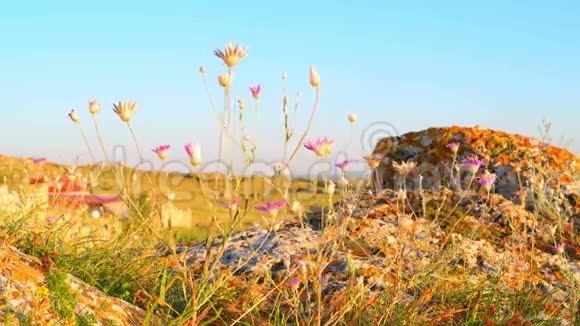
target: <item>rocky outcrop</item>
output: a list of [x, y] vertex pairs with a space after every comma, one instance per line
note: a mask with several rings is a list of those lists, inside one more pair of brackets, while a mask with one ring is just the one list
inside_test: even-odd
[[[218, 282], [237, 283], [241, 293], [252, 291], [255, 298], [266, 297], [272, 287], [295, 288], [298, 293], [313, 291], [312, 278], [319, 277], [323, 280], [321, 291], [324, 302], [329, 306], [348, 291], [354, 277], [369, 299], [380, 296], [387, 290], [438, 266], [433, 278], [449, 279], [458, 287], [476, 287], [500, 276], [497, 286], [505, 295], [528, 291], [538, 297], [547, 297], [546, 307], [561, 306], [560, 312], [568, 321], [574, 318], [570, 313], [575, 307], [570, 295], [580, 284], [580, 244], [568, 233], [560, 250], [552, 242], [554, 230], [550, 224], [540, 221], [519, 205], [493, 193], [488, 201], [481, 201], [479, 195], [473, 193], [444, 207], [438, 218], [430, 214], [426, 218], [414, 216], [410, 211], [421, 212], [422, 199], [411, 192], [407, 198], [411, 209], [401, 209], [400, 196], [389, 189], [377, 195], [361, 198], [357, 209], [361, 211], [357, 217], [351, 216], [335, 222], [340, 224], [319, 230], [294, 224], [287, 224], [276, 230], [253, 229], [234, 232], [224, 246], [222, 237], [215, 238], [208, 248], [207, 243], [189, 244], [178, 244], [175, 255], [168, 253], [164, 259], [185, 261], [193, 273], [201, 278], [201, 273], [208, 259]], [[442, 192], [428, 191], [423, 198], [427, 201], [428, 213], [442, 199]], [[420, 301], [428, 294], [409, 289], [402, 304]], [[529, 248], [529, 237], [536, 238], [535, 247]], [[265, 303], [259, 307], [266, 313], [270, 307]], [[525, 225], [533, 226], [535, 230], [522, 231]], [[451, 211], [450, 206], [458, 208], [456, 212]], [[232, 275], [222, 280], [223, 275]]]
[[[431, 128], [417, 132], [411, 132], [398, 137], [383, 138], [377, 143], [372, 156], [381, 161], [377, 171], [382, 187], [398, 189], [397, 176], [392, 164], [412, 160], [418, 165], [406, 178], [407, 189], [419, 189], [419, 174], [423, 188], [450, 186], [449, 181], [457, 174], [461, 175], [464, 188], [470, 176], [462, 167], [463, 158], [476, 157], [485, 161], [479, 172], [486, 170], [497, 175], [495, 191], [510, 199], [518, 197], [518, 191], [531, 183], [538, 187], [545, 183], [546, 189], [561, 190], [567, 194], [574, 193], [574, 174], [580, 163], [580, 159], [568, 151], [545, 143], [537, 139], [481, 127], [467, 128], [455, 126], [443, 128]], [[445, 146], [451, 142], [459, 145], [455, 158], [455, 164], [452, 168], [455, 153], [449, 148]]]
[[[0, 249], [0, 320], [7, 325], [67, 325], [74, 321], [81, 325], [143, 325], [145, 320], [146, 312], [139, 308], [125, 301], [109, 296], [71, 275], [57, 272], [49, 258], [39, 259], [25, 254], [13, 247], [3, 245]], [[165, 325], [158, 318], [154, 316], [152, 324], [157, 325]]]

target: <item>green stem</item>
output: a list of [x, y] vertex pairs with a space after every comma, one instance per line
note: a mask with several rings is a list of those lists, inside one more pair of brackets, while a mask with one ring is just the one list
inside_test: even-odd
[[218, 121], [220, 123], [219, 140], [219, 145], [218, 143], [219, 151], [219, 158], [218, 158], [221, 162], [222, 152], [223, 130], [223, 123], [224, 123], [217, 115], [217, 111], [216, 108], [215, 103], [211, 94], [205, 73], [202, 73], [202, 78], [204, 85], [205, 90], [207, 95], [210, 102], [210, 107], [213, 114], [217, 116]]
[[[230, 95], [229, 86], [224, 89], [224, 110], [226, 118], [224, 127], [224, 131], [227, 131], [228, 135], [230, 135], [231, 114], [230, 105]], [[229, 161], [228, 161], [226, 173], [224, 174], [225, 190], [225, 198], [231, 198], [231, 192], [229, 179], [231, 166], [233, 163], [233, 157], [228, 157]], [[233, 78], [232, 73], [231, 67], [228, 72], [230, 80]]]
[[284, 141], [283, 150], [282, 161], [285, 162], [286, 160], [287, 151], [287, 147], [289, 139], [289, 125], [287, 109], [287, 103], [285, 100], [283, 103], [284, 127]]
[[95, 157], [92, 151], [89, 143], [85, 133], [80, 123], [77, 123], [82, 136], [86, 145], [93, 162], [94, 165], [96, 162]]
[[[137, 150], [140, 160], [140, 164], [144, 164], [145, 163], [144, 158], [141, 152], [140, 147], [138, 143], [137, 138], [130, 122], [127, 122], [128, 127], [130, 131]], [[154, 187], [153, 181], [151, 179], [150, 175], [147, 171], [143, 171], [142, 175], [145, 175], [151, 186], [152, 187]]]
[[288, 161], [288, 163], [292, 161], [298, 150], [301, 146], [307, 136], [308, 132], [310, 129], [318, 106], [319, 100], [319, 93], [320, 95], [319, 87], [316, 87], [316, 91], [314, 104], [313, 107], [308, 124], [297, 145], [293, 152]]

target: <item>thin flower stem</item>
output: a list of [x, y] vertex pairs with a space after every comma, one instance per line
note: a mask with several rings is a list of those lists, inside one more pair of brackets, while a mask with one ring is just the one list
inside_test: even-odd
[[[218, 160], [221, 162], [223, 155], [223, 147], [225, 147], [224, 140], [224, 133], [229, 133], [229, 129], [230, 119], [231, 113], [229, 107], [229, 85], [224, 88], [224, 113], [222, 118], [219, 139], [219, 153]], [[229, 79], [230, 77], [230, 81], [233, 77], [231, 67], [228, 71]]]
[[170, 171], [162, 171], [162, 169], [159, 173], [160, 177], [164, 177], [163, 184], [163, 185], [167, 186], [165, 188], [165, 190], [168, 195], [171, 189], [171, 188], [169, 184], [170, 176]]
[[[286, 122], [287, 120], [287, 81], [284, 77], [282, 80], [282, 89], [283, 107], [283, 111], [286, 116]], [[283, 160], [285, 159], [285, 155], [284, 154]], [[285, 145], [286, 147], [286, 144]], [[285, 150], [286, 152], [286, 149]]]
[[347, 160], [349, 155], [350, 157], [351, 151], [352, 142], [354, 131], [354, 124], [351, 123], [350, 126], [349, 134], [349, 138], [347, 146]]
[[210, 106], [213, 114], [217, 113], [216, 106], [215, 108], [215, 103], [211, 94], [207, 80], [205, 73], [202, 73], [202, 78], [204, 85], [205, 90], [207, 95], [210, 102]]
[[326, 223], [325, 230], [329, 225], [329, 218], [331, 214], [332, 208], [332, 203], [333, 193], [330, 192], [329, 187], [329, 183], [328, 183], [330, 175], [332, 165], [329, 161], [325, 172], [325, 191], [328, 196], [327, 205], [327, 210], [328, 210], [326, 218]]
[[461, 187], [460, 177], [460, 173], [458, 171], [457, 176], [456, 178], [455, 173], [456, 175], [455, 170], [457, 155], [456, 151], [453, 156], [453, 158], [450, 169], [451, 169], [450, 174], [450, 178], [452, 182], [457, 184], [458, 190], [462, 190]]
[[287, 147], [289, 139], [288, 137], [289, 133], [289, 125], [287, 107], [286, 95], [284, 95], [283, 108], [282, 107], [284, 118], [284, 143], [283, 148], [282, 161], [285, 162], [287, 153]]
[[223, 143], [224, 126], [224, 122], [220, 122], [221, 124], [219, 136], [219, 142], [218, 149], [219, 153], [218, 156], [218, 160], [220, 163], [222, 159]]
[[374, 172], [375, 177], [376, 181], [376, 189], [377, 195], [381, 190], [382, 192], [382, 187], [381, 183], [382, 183], [379, 177], [379, 175], [378, 168], [375, 168], [373, 172]]
[[[224, 109], [226, 117], [224, 126], [224, 130], [230, 135], [231, 114], [230, 103], [230, 91], [228, 86], [224, 90]], [[229, 157], [228, 167], [224, 175], [225, 189], [225, 195], [228, 200], [231, 199], [230, 181], [229, 179], [230, 173], [233, 157]], [[232, 79], [232, 72], [231, 67], [229, 70], [230, 80]]]
[[[284, 113], [285, 119], [284, 123], [285, 127], [285, 138], [283, 152], [283, 156], [282, 158], [283, 162], [286, 162], [287, 153], [288, 149], [288, 145], [293, 135], [293, 133], [290, 127], [292, 123], [291, 118], [285, 106], [284, 107]], [[300, 92], [297, 92], [294, 105], [294, 116], [295, 116], [299, 105], [300, 97]], [[285, 95], [285, 90], [284, 93]]]
[[258, 100], [254, 100], [254, 104], [256, 113], [256, 122], [259, 127], [260, 121], [260, 107], [259, 102]]
[[128, 127], [130, 131], [135, 145], [140, 159], [140, 163], [142, 164], [144, 163], [144, 159], [139, 146], [137, 139], [131, 124], [129, 123], [131, 122], [127, 122]]
[[96, 160], [94, 155], [92, 151], [86, 135], [80, 123], [77, 123], [82, 136], [86, 145], [90, 155], [94, 164], [96, 163]]
[[[227, 114], [227, 121], [226, 119], [227, 124], [226, 126], [228, 129], [229, 131], [229, 124], [231, 119], [230, 100], [230, 94], [229, 85], [226, 89], [225, 87], [225, 97], [226, 95], [225, 107]], [[231, 68], [229, 68], [228, 73], [230, 81], [230, 84], [233, 78], [233, 72]]]
[[[137, 138], [130, 122], [127, 122], [128, 127], [130, 131], [135, 145], [140, 159], [140, 164], [144, 164], [145, 163], [144, 158], [141, 152], [139, 144], [137, 140]], [[148, 173], [144, 171], [143, 174], [145, 175], [151, 186], [155, 185], [154, 184], [149, 174], [150, 173]]]
[[219, 141], [219, 159], [221, 162], [222, 152], [223, 130], [223, 121], [220, 119], [216, 109], [215, 103], [211, 94], [205, 73], [202, 73], [202, 78], [204, 85], [205, 90], [207, 95], [210, 102], [210, 106], [212, 113], [216, 116], [217, 116], [218, 121], [220, 124]]
[[314, 100], [313, 110], [312, 110], [308, 124], [297, 145], [289, 159], [288, 162], [292, 161], [298, 150], [301, 146], [307, 136], [312, 124], [318, 106], [319, 100], [319, 93], [320, 95], [319, 87], [316, 87], [315, 102]]
[[105, 146], [101, 136], [100, 133], [98, 126], [98, 123], [95, 115], [92, 115], [95, 128], [97, 136], [99, 142], [105, 157], [107, 162], [110, 162], [110, 160]]
[[260, 125], [261, 117], [260, 119], [261, 114], [260, 101], [258, 100], [254, 100], [254, 107], [256, 114], [256, 118], [255, 122], [256, 124], [255, 128], [249, 128], [256, 130], [255, 137], [256, 140], [261, 139], [261, 134], [260, 129], [261, 131]]
[[[231, 115], [229, 107], [229, 97], [230, 99], [229, 91], [229, 87], [225, 87], [227, 88], [224, 88], [224, 116], [223, 129], [222, 138], [224, 134], [225, 133], [230, 134]], [[227, 144], [223, 143], [224, 150], [228, 151], [227, 150]]]
[[[447, 218], [453, 214], [463, 200], [467, 195], [468, 191], [471, 187], [473, 182], [475, 179], [476, 172], [477, 171], [473, 172], [470, 179], [466, 190], [462, 191], [462, 193], [456, 204], [453, 207], [448, 214], [446, 218]], [[434, 226], [439, 216], [437, 213], [435, 217], [433, 220], [430, 225]], [[438, 213], [439, 211], [444, 204], [444, 201], [443, 201], [439, 210], [438, 209]]]

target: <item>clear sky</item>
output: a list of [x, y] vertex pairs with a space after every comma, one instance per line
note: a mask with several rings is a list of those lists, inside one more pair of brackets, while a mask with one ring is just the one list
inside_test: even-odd
[[[132, 122], [148, 159], [154, 159], [151, 147], [165, 143], [173, 144], [172, 158], [185, 161], [183, 143], [193, 140], [202, 141], [204, 158], [217, 158], [217, 131], [198, 70], [199, 65], [206, 65], [215, 101], [222, 103], [215, 76], [225, 71], [224, 66], [213, 54], [214, 48], [222, 48], [229, 40], [248, 45], [248, 57], [237, 66], [233, 89], [234, 96], [249, 99], [248, 85], [258, 83], [263, 85], [260, 125], [252, 124], [251, 135], [259, 142], [258, 157], [267, 161], [280, 158], [282, 143], [281, 106], [281, 73], [288, 73], [289, 93], [300, 91], [304, 94], [296, 125], [297, 133], [304, 128], [314, 94], [308, 83], [308, 66], [314, 64], [322, 78], [320, 108], [310, 136], [315, 137], [327, 135], [336, 139], [336, 150], [344, 150], [349, 137], [348, 112], [355, 112], [360, 116], [350, 153], [358, 155], [369, 149], [359, 141], [363, 130], [373, 122], [389, 122], [400, 133], [425, 129], [431, 126], [475, 125], [538, 137], [537, 127], [544, 118], [552, 123], [554, 143], [580, 154], [580, 1], [571, 1], [179, 1], [13, 1], [0, 2], [0, 92], [2, 119], [0, 153], [15, 156], [42, 156], [58, 162], [73, 163], [77, 154], [83, 154], [83, 162], [89, 161], [79, 130], [67, 118], [68, 109], [76, 108], [94, 149], [102, 159], [87, 110], [87, 98], [94, 98], [103, 103], [103, 111], [98, 116], [106, 144], [126, 147], [128, 164], [135, 164], [137, 159], [128, 130], [111, 111], [112, 103], [121, 100], [136, 100], [140, 104]], [[303, 150], [295, 161], [295, 169], [304, 170], [312, 161], [312, 154]], [[372, 131], [365, 134], [376, 137], [382, 133]]]

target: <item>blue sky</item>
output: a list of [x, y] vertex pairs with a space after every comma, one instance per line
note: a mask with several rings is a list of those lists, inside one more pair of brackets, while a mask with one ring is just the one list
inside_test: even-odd
[[[327, 135], [336, 139], [336, 150], [344, 150], [349, 138], [348, 113], [355, 112], [360, 116], [350, 153], [357, 156], [366, 151], [359, 140], [365, 128], [375, 121], [389, 122], [400, 133], [425, 129], [431, 126], [475, 125], [538, 137], [537, 127], [544, 118], [551, 122], [554, 142], [579, 154], [580, 88], [580, 1], [424, 1], [420, 2], [360, 1], [122, 1], [4, 1], [0, 5], [0, 107], [4, 122], [0, 131], [0, 153], [15, 156], [43, 156], [57, 162], [72, 163], [79, 153], [87, 163], [89, 158], [78, 130], [67, 118], [68, 109], [76, 108], [97, 155], [101, 157], [85, 102], [92, 97], [103, 103], [104, 109], [98, 116], [107, 145], [126, 148], [128, 164], [136, 164], [137, 158], [128, 130], [111, 111], [112, 103], [121, 100], [136, 100], [140, 105], [132, 121], [147, 158], [153, 160], [152, 147], [164, 143], [173, 144], [172, 158], [185, 161], [182, 145], [191, 140], [202, 141], [204, 158], [217, 158], [217, 131], [198, 70], [200, 64], [207, 67], [213, 94], [219, 104], [221, 91], [214, 76], [225, 71], [224, 66], [211, 52], [231, 41], [248, 45], [248, 57], [237, 66], [233, 89], [234, 96], [249, 99], [248, 84], [263, 84], [261, 125], [254, 119], [251, 136], [259, 142], [258, 157], [267, 161], [280, 158], [283, 138], [281, 120], [281, 73], [288, 73], [288, 93], [303, 92], [295, 127], [298, 133], [305, 125], [314, 94], [308, 83], [308, 66], [314, 64], [322, 78], [320, 106], [311, 137]], [[297, 157], [294, 168], [301, 172], [313, 162], [312, 155], [304, 150]]]

